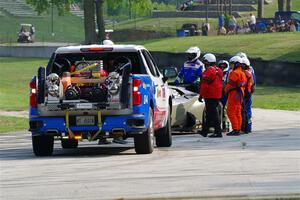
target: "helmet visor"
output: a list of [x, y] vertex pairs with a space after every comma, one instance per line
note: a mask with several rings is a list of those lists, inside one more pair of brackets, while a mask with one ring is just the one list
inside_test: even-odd
[[187, 56], [188, 60], [192, 61], [193, 60], [196, 58], [197, 54], [195, 53], [188, 53]]

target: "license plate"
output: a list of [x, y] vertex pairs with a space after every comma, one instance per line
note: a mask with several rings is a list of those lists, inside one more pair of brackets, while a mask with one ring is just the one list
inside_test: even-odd
[[90, 103], [80, 103], [76, 105], [76, 108], [79, 109], [92, 109], [93, 107], [94, 106]]
[[76, 119], [76, 125], [80, 126], [83, 125], [95, 125], [95, 117], [93, 116], [77, 116]]

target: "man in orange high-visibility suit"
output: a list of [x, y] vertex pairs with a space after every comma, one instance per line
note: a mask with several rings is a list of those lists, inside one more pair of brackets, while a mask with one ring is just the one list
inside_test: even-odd
[[227, 134], [227, 136], [236, 136], [240, 135], [240, 132], [242, 124], [242, 106], [244, 95], [245, 85], [247, 80], [244, 72], [242, 68], [242, 58], [238, 56], [235, 56], [230, 59], [230, 64], [233, 70], [231, 71], [229, 75], [228, 82], [225, 88], [225, 93], [228, 93], [227, 110], [228, 117], [232, 125], [232, 131]]

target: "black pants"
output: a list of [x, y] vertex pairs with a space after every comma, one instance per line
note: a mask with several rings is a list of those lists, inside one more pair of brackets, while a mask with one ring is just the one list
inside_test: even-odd
[[204, 123], [203, 127], [202, 132], [207, 133], [208, 133], [210, 127], [212, 127], [215, 129], [214, 133], [219, 135], [220, 133], [221, 135], [221, 125], [220, 118], [218, 110], [218, 106], [220, 101], [220, 99], [205, 99], [206, 113], [206, 123]]

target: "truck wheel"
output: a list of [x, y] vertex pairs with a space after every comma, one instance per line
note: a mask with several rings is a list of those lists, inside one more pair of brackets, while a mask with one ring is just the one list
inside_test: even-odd
[[153, 152], [154, 146], [154, 129], [153, 116], [153, 112], [151, 108], [150, 107], [149, 120], [149, 126], [147, 130], [147, 131], [140, 135], [136, 135], [134, 138], [134, 142], [135, 150], [137, 154], [149, 154]]
[[52, 136], [47, 136], [43, 135], [41, 136], [32, 136], [32, 142], [34, 154], [37, 156], [51, 156], [53, 152], [54, 141], [54, 137]]
[[168, 118], [166, 126], [156, 131], [156, 143], [157, 147], [170, 147], [172, 144], [172, 137], [171, 126], [170, 117], [170, 113], [169, 111]]
[[62, 138], [61, 143], [62, 148], [66, 149], [77, 148], [78, 146], [78, 140], [74, 139], [63, 139]]

